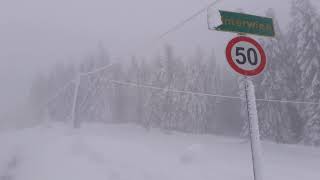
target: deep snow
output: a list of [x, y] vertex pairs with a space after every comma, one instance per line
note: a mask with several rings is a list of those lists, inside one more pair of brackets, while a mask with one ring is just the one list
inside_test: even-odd
[[[219, 137], [208, 135], [196, 135], [177, 133], [165, 133], [156, 129], [148, 131], [133, 125], [85, 125], [79, 130], [67, 128], [62, 125], [56, 124], [27, 129], [0, 133], [0, 180], [97, 180], [101, 179], [108, 180], [209, 180], [252, 180], [252, 172], [250, 148], [249, 143], [243, 143], [244, 140]], [[264, 155], [264, 179], [273, 180], [320, 180], [320, 152], [318, 148], [287, 145], [280, 145], [264, 142], [262, 144]]]

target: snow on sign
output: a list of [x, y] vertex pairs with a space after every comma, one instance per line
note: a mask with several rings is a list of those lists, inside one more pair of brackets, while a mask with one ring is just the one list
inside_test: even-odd
[[226, 50], [226, 54], [227, 60], [230, 66], [237, 72], [245, 76], [254, 76], [260, 74], [264, 69], [266, 65], [266, 56], [264, 51], [260, 44], [258, 42], [251, 38], [243, 36], [239, 36], [231, 40], [228, 44]]
[[240, 33], [257, 35], [269, 37], [274, 37], [275, 33], [273, 23], [273, 18], [263, 17], [247, 14], [234, 12], [224, 11], [220, 11], [222, 10], [218, 11], [220, 12], [222, 24], [215, 28], [215, 30], [220, 31], [233, 32]]

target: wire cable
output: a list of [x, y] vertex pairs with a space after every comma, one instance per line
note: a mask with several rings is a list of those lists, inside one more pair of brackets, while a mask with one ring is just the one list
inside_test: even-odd
[[[57, 98], [72, 84], [74, 84], [75, 80], [76, 79], [73, 79], [71, 80], [64, 85], [63, 87], [58, 90], [56, 94], [45, 103], [44, 106], [46, 109], [46, 105], [47, 106]], [[101, 67], [88, 72], [82, 73], [79, 74], [81, 79], [81, 76], [89, 76], [96, 73], [101, 72], [108, 69], [114, 65], [116, 64], [108, 64], [110, 65], [103, 66]]]
[[208, 8], [222, 1], [223, 0], [217, 0], [213, 2], [204, 7], [193, 14], [189, 17], [180, 22], [165, 32], [160, 35], [156, 40], [158, 40], [162, 39], [169, 34], [173, 32], [174, 32], [179, 29], [187, 23], [195, 18], [204, 12], [207, 11]]
[[[245, 98], [242, 98], [238, 96], [230, 96], [218, 94], [214, 94], [198, 92], [188, 91], [179, 90], [166, 88], [162, 88], [154, 86], [148, 85], [144, 85], [131, 82], [125, 82], [114, 80], [105, 80], [112, 83], [120, 85], [124, 85], [136, 87], [141, 88], [145, 88], [159, 90], [167, 92], [181, 93], [200, 96], [216, 97], [221, 98], [228, 99], [245, 100]], [[316, 105], [320, 105], [320, 103], [313, 102], [299, 101], [282, 100], [278, 100], [260, 99], [256, 99], [257, 102], [271, 102], [284, 103], [299, 104]]]
[[79, 74], [82, 76], [86, 76], [98, 73], [99, 72], [101, 72], [108, 69], [114, 65], [116, 64], [110, 64], [105, 66], [100, 67], [88, 72], [82, 73]]

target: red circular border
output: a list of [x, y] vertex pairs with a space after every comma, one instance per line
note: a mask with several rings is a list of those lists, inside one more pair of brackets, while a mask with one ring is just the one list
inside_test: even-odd
[[[234, 70], [240, 74], [247, 76], [254, 76], [260, 74], [264, 69], [266, 65], [266, 56], [264, 51], [260, 44], [258, 42], [251, 38], [243, 36], [239, 36], [231, 40], [228, 44], [226, 50], [226, 54], [227, 60], [230, 65]], [[252, 44], [257, 48], [261, 56], [261, 62], [259, 66], [256, 69], [248, 71], [248, 70], [241, 69], [240, 67], [236, 65], [232, 59], [232, 57], [231, 52], [234, 45], [240, 41], [244, 41]]]

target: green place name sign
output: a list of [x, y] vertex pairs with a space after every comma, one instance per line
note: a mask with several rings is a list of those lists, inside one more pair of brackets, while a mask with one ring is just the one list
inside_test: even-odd
[[251, 34], [263, 36], [274, 37], [275, 35], [272, 18], [269, 18], [251, 15], [242, 13], [238, 13], [225, 11], [220, 11], [221, 19], [223, 24], [215, 28], [218, 31], [237, 32], [235, 33]]

